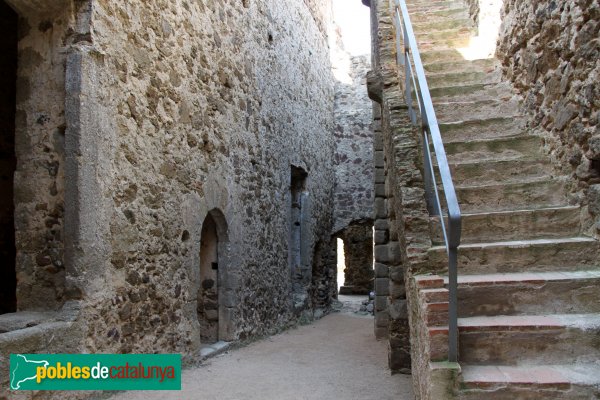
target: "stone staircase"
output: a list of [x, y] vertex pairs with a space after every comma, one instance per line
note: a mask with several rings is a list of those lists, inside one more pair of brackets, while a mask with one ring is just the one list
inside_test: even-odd
[[[459, 347], [460, 372], [456, 386], [459, 399], [600, 399], [600, 247], [597, 240], [583, 235], [580, 222], [583, 215], [579, 207], [568, 204], [564, 178], [553, 174], [553, 169], [542, 150], [543, 140], [526, 128], [526, 121], [509, 86], [502, 82], [499, 67], [494, 59], [467, 61], [456, 48], [467, 45], [475, 31], [466, 6], [462, 1], [436, 0], [407, 0], [408, 6], [424, 64], [463, 215], [462, 245], [459, 251]], [[421, 286], [429, 310], [447, 310], [443, 300], [445, 280], [441, 271], [440, 279], [434, 276]], [[432, 267], [437, 272], [448, 268], [439, 221], [432, 217], [431, 229], [434, 246], [428, 251]], [[432, 340], [447, 340], [447, 321], [431, 313], [429, 333]]]

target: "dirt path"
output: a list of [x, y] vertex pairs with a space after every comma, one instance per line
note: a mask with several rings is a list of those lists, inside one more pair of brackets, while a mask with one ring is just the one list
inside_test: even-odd
[[297, 328], [208, 360], [200, 367], [183, 371], [182, 392], [127, 392], [119, 394], [111, 399], [145, 399], [252, 400], [338, 400], [404, 400], [413, 399], [410, 377], [402, 375], [391, 376], [387, 367], [387, 354], [385, 342], [377, 342], [373, 335], [373, 318], [345, 313], [337, 313], [325, 317], [313, 324]]

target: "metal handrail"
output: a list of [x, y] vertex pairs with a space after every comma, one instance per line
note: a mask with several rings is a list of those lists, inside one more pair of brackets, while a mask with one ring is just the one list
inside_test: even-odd
[[[458, 362], [458, 335], [457, 288], [458, 262], [457, 258], [461, 235], [461, 213], [445, 151], [424, 70], [405, 0], [395, 0], [395, 13], [397, 60], [398, 64], [404, 66], [406, 99], [410, 119], [414, 125], [418, 125], [418, 118], [412, 104], [413, 100], [413, 88], [418, 104], [423, 142], [424, 168], [426, 196], [430, 214], [440, 217], [443, 234], [449, 261], [448, 269], [449, 283], [449, 362]], [[444, 195], [448, 211], [448, 221], [446, 227], [435, 175], [430, 146], [430, 136], [437, 162]]]

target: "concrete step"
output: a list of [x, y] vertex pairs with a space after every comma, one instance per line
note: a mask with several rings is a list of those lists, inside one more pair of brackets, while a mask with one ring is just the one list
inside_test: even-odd
[[456, 72], [465, 72], [476, 71], [491, 72], [499, 65], [497, 59], [481, 59], [472, 61], [466, 60], [442, 62], [435, 62], [425, 63], [424, 66], [426, 73]]
[[520, 104], [518, 99], [509, 97], [508, 99], [494, 99], [474, 101], [452, 101], [448, 102], [440, 101], [434, 101], [434, 107], [439, 122], [446, 123], [461, 121], [467, 118], [470, 120], [482, 120], [494, 118], [505, 118], [516, 114], [520, 108]]
[[[577, 205], [552, 208], [515, 210], [485, 213], [463, 214], [461, 243], [466, 244], [471, 243], [542, 239], [579, 236], [581, 230], [580, 215], [580, 209]], [[430, 222], [432, 240], [437, 244], [443, 243], [440, 221], [438, 217], [431, 217]]]
[[541, 315], [546, 313], [557, 314], [571, 314], [600, 313], [600, 269], [582, 271], [540, 272], [528, 272], [503, 274], [459, 275], [458, 280], [458, 307], [459, 317], [489, 316], [502, 315]]
[[449, 143], [466, 142], [470, 143], [473, 141], [487, 139], [497, 139], [510, 136], [518, 136], [526, 129], [526, 122], [524, 118], [518, 115], [503, 114], [506, 116], [489, 116], [481, 118], [472, 117], [467, 114], [468, 120], [462, 120], [447, 122], [441, 122], [438, 116], [438, 122], [444, 141]]
[[[455, 141], [444, 139], [444, 145], [450, 163], [491, 160], [526, 158], [541, 155], [542, 141], [540, 137], [532, 135], [521, 135], [516, 136], [487, 139]], [[483, 123], [482, 130], [486, 128], [484, 120], [471, 122], [469, 128], [473, 131], [477, 131], [477, 123]], [[442, 129], [448, 130], [449, 125], [442, 125]]]
[[[458, 255], [459, 275], [503, 273], [568, 271], [576, 271], [593, 269], [598, 263], [600, 255], [600, 247], [598, 241], [592, 238], [584, 237], [567, 237], [556, 239], [540, 239], [475, 243], [469, 243], [460, 245]], [[444, 246], [432, 246], [428, 251], [429, 261], [433, 273], [445, 273], [448, 267], [446, 250]]]
[[566, 206], [567, 202], [565, 186], [563, 180], [542, 178], [516, 182], [475, 185], [461, 185], [455, 187], [461, 210], [466, 213], [478, 213], [504, 211], [532, 208], [544, 208]]
[[512, 316], [481, 316], [458, 319], [460, 361], [472, 365], [489, 365], [546, 364], [563, 364], [594, 362], [600, 359], [600, 314], [588, 313], [583, 314], [520, 315]]
[[461, 364], [461, 371], [460, 382], [461, 390], [458, 397], [461, 400], [504, 400], [508, 399], [517, 400], [590, 400], [600, 398], [600, 364], [595, 363], [587, 364], [553, 365], [505, 366], [490, 365], [480, 366]]

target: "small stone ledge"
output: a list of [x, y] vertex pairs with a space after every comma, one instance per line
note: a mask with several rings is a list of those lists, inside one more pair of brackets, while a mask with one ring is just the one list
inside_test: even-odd
[[233, 342], [218, 341], [218, 342], [211, 344], [202, 345], [199, 352], [201, 362], [216, 356], [225, 352], [230, 349]]
[[63, 306], [63, 309], [59, 311], [22, 311], [0, 315], [0, 338], [4, 334], [12, 332], [46, 324], [50, 324], [54, 322], [70, 322], [74, 321], [79, 310], [79, 305], [75, 302], [69, 302]]
[[22, 312], [18, 312], [0, 315], [0, 334], [19, 330], [32, 327], [51, 321], [55, 321], [58, 314], [57, 312], [42, 312], [24, 311]]

